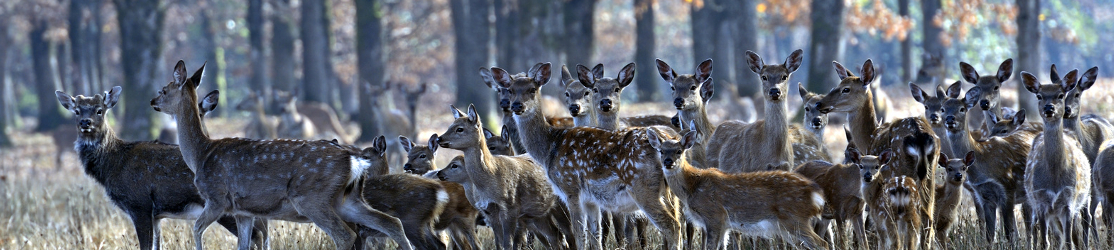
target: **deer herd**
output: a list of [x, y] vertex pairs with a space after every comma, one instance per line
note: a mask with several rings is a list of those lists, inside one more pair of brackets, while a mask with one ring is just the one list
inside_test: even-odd
[[[981, 75], [968, 63], [960, 63], [962, 81], [928, 88], [909, 83], [912, 98], [925, 107], [924, 116], [880, 119], [879, 101], [878, 75], [870, 59], [854, 72], [833, 61], [839, 84], [828, 93], [812, 93], [797, 85], [804, 108], [802, 123], [790, 123], [790, 77], [803, 63], [803, 51], [796, 50], [780, 63], [769, 64], [749, 50], [745, 61], [761, 81], [764, 120], [711, 122], [706, 107], [714, 92], [711, 58], [698, 64], [693, 73], [678, 72], [661, 59], [655, 62], [659, 74], [670, 86], [676, 115], [621, 116], [621, 93], [634, 79], [635, 63], [628, 64], [615, 74], [606, 75], [602, 65], [562, 67], [557, 86], [563, 88], [565, 104], [555, 104], [540, 93], [555, 71], [551, 63], [538, 63], [522, 74], [495, 67], [478, 69], [480, 78], [496, 93], [502, 131], [494, 134], [474, 107], [448, 109], [454, 120], [445, 131], [417, 142], [417, 98], [426, 86], [407, 91], [409, 114], [371, 102], [381, 133], [399, 136], [397, 141], [378, 136], [363, 148], [357, 147], [333, 110], [326, 105], [297, 102], [297, 93], [274, 93], [278, 117], [267, 116], [264, 94], [249, 94], [235, 109], [253, 112], [243, 138], [210, 138], [202, 118], [219, 103], [217, 90], [198, 98], [204, 65], [189, 76], [182, 60], [174, 66], [172, 78], [151, 101], [152, 109], [175, 118], [179, 145], [157, 142], [128, 142], [117, 138], [104, 116], [121, 98], [120, 86], [93, 97], [56, 92], [59, 103], [77, 119], [76, 149], [86, 173], [104, 187], [109, 199], [132, 219], [141, 249], [159, 249], [160, 219], [195, 219], [192, 235], [198, 250], [206, 228], [215, 221], [238, 237], [238, 249], [269, 248], [268, 220], [314, 223], [341, 249], [363, 249], [372, 237], [376, 245], [392, 240], [399, 249], [478, 249], [477, 224], [491, 227], [498, 249], [533, 248], [535, 243], [555, 249], [603, 249], [609, 235], [626, 248], [650, 247], [646, 237], [661, 239], [663, 249], [722, 249], [747, 238], [806, 249], [852, 248], [905, 249], [953, 248], [954, 230], [964, 199], [972, 200], [987, 243], [1019, 244], [1014, 207], [1020, 204], [1030, 243], [1034, 248], [1089, 248], [1099, 240], [1098, 206], [1108, 231], [1114, 220], [1114, 171], [1101, 171], [1114, 165], [1114, 125], [1098, 115], [1081, 114], [1081, 94], [1096, 82], [1098, 67], [1060, 75], [1053, 64], [1047, 85], [1028, 72], [1020, 72], [1021, 85], [1039, 100], [1036, 112], [1044, 123], [1027, 122], [1025, 110], [1013, 111], [1001, 103], [1000, 87], [1013, 76], [1013, 59], [1006, 59], [993, 75]], [[822, 135], [832, 112], [846, 114], [846, 149], [842, 163], [833, 162]], [[445, 148], [463, 152], [441, 169], [434, 165], [437, 150]], [[387, 87], [367, 86], [364, 93], [382, 97]], [[568, 117], [550, 110], [566, 108]], [[963, 82], [975, 85], [964, 93]]]

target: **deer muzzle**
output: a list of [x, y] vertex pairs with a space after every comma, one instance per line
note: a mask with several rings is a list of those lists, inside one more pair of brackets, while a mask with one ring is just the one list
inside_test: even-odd
[[823, 126], [823, 122], [821, 118], [819, 117], [813, 117], [811, 121], [811, 125], [815, 128], [819, 128]]
[[511, 111], [512, 111], [516, 114], [521, 114], [525, 111], [525, 107], [523, 103], [519, 102], [515, 102], [511, 104]]
[[507, 99], [503, 98], [505, 99], [501, 99], [499, 103], [500, 106], [503, 110], [505, 112], [510, 110], [511, 102]]
[[867, 183], [871, 182], [873, 178], [872, 173], [871, 173], [867, 172], [869, 173], [864, 173], [863, 177], [863, 181], [866, 183]]
[[952, 129], [956, 128], [958, 125], [955, 116], [949, 115], [950, 116], [946, 116], [945, 121], [944, 123], [946, 128]]
[[669, 158], [667, 158], [663, 160], [663, 166], [667, 169], [672, 169], [674, 166], [674, 160]]
[[571, 104], [569, 107], [569, 111], [572, 116], [579, 116], [581, 110], [580, 110], [581, 108], [579, 104]]
[[609, 112], [612, 110], [613, 106], [613, 104], [611, 100], [609, 99], [604, 99], [600, 101], [600, 110], [604, 112]]
[[673, 103], [675, 107], [679, 110], [683, 108], [684, 106], [684, 99], [682, 98], [675, 98]]
[[772, 100], [779, 100], [782, 95], [782, 91], [780, 89], [776, 88], [773, 88], [768, 91], [768, 94]]
[[79, 122], [79, 127], [81, 132], [86, 133], [92, 132], [92, 120], [90, 119], [81, 119]]
[[979, 105], [982, 110], [989, 110], [990, 108], [990, 104], [989, 100], [985, 100], [985, 99], [979, 101]]
[[1052, 105], [1044, 105], [1042, 109], [1044, 116], [1048, 118], [1053, 118], [1053, 117], [1055, 114], [1055, 107]]

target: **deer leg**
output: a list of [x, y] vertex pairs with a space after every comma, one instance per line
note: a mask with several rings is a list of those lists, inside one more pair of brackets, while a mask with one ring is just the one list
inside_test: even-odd
[[563, 238], [564, 244], [569, 248], [575, 249], [576, 245], [572, 232], [571, 228], [569, 214], [568, 216], [567, 206], [561, 202], [556, 202], [558, 203], [551, 209], [550, 216], [556, 228], [560, 234]]
[[802, 246], [806, 249], [828, 249], [826, 242], [814, 231], [813, 227], [809, 226], [808, 219], [806, 219], [798, 223], [793, 223], [792, 225], [788, 225], [789, 233], [790, 238], [785, 239], [787, 242], [796, 246]]
[[268, 229], [267, 220], [260, 218], [254, 219], [254, 229], [251, 237], [260, 250], [265, 250], [270, 249], [269, 247], [270, 243], [268, 233]]
[[600, 230], [600, 218], [601, 216], [600, 209], [597, 204], [590, 202], [581, 202], [584, 209], [582, 212], [586, 213], [587, 219], [588, 235], [589, 245], [588, 249], [600, 249], [602, 245]]
[[155, 229], [157, 227], [156, 223], [150, 212], [131, 212], [130, 215], [133, 225], [135, 229], [140, 248], [144, 250], [157, 249], [158, 241], [154, 241]]
[[[1089, 244], [1090, 234], [1093, 229], [1094, 231], [1094, 209], [1089, 209], [1089, 207], [1094, 207], [1092, 200], [1086, 200], [1087, 205], [1082, 209], [1081, 214], [1079, 228], [1080, 232], [1081, 239], [1081, 246], [1085, 249], [1087, 248]], [[1092, 192], [1092, 197], [1094, 197], [1094, 192]], [[1080, 245], [1077, 245], [1078, 248]]]
[[[318, 211], [322, 214], [325, 214], [317, 219], [327, 223], [333, 223], [331, 220], [338, 215], [342, 220], [353, 222], [377, 231], [384, 233], [398, 244], [400, 249], [411, 250], [412, 246], [404, 231], [401, 221], [397, 218], [371, 208], [356, 196], [346, 197], [346, 199], [336, 211], [340, 213], [332, 212], [334, 207], [323, 207], [318, 210], [307, 210], [310, 211]], [[340, 227], [333, 229], [338, 235], [348, 229], [345, 227], [343, 231]], [[301, 204], [307, 203], [295, 202], [296, 209]], [[329, 204], [328, 202], [310, 203], [311, 204]], [[315, 224], [319, 224], [312, 216], [311, 219]], [[299, 213], [306, 215], [300, 212], [305, 210], [299, 209]], [[353, 234], [349, 231], [349, 235]]]
[[726, 227], [723, 223], [727, 223], [725, 221], [715, 220], [709, 220], [709, 222], [704, 225], [704, 232], [707, 232], [704, 236], [704, 249], [714, 249], [718, 250], [722, 249], [726, 249], [727, 246], [724, 238], [728, 231]]
[[984, 223], [985, 230], [985, 236], [989, 244], [993, 245], [995, 241], [995, 238], [997, 222], [996, 220], [998, 210], [997, 205], [993, 202], [988, 201], [983, 204], [983, 209], [984, 214], [980, 215]]
[[222, 199], [212, 199], [206, 201], [205, 205], [202, 212], [196, 220], [192, 232], [196, 248], [196, 250], [203, 250], [203, 233], [212, 223], [220, 218], [225, 210], [228, 206], [227, 201]]
[[[603, 212], [602, 216], [601, 231], [605, 242], [607, 237], [612, 235], [612, 227], [618, 227], [611, 224], [619, 224], [614, 221], [612, 213], [608, 212]], [[615, 234], [614, 237], [615, 241], [619, 244], [622, 244], [622, 240], [618, 234]]]
[[250, 235], [251, 235], [254, 223], [254, 218], [246, 216], [239, 215], [234, 217], [236, 222], [238, 239], [237, 240], [237, 248], [241, 250], [250, 250], [252, 242]]
[[[1103, 199], [1101, 203], [1102, 203], [1102, 221], [1106, 228], [1106, 237], [1108, 244], [1114, 244], [1114, 215], [1114, 210], [1114, 205], [1109, 200]], [[1108, 194], [1104, 197], [1114, 197]], [[1096, 225], [1096, 231], [1098, 230]]]
[[565, 201], [566, 201], [570, 217], [571, 227], [578, 249], [593, 249], [588, 244], [588, 239], [585, 233], [588, 227], [587, 217], [578, 194], [570, 193]]
[[862, 213], [858, 213], [860, 214], [850, 216], [852, 220], [853, 234], [852, 245], [854, 249], [860, 249], [865, 248], [869, 245], [867, 241], [864, 222]]
[[1018, 239], [1016, 227], [1016, 218], [1015, 211], [1016, 209], [1014, 204], [1012, 198], [1007, 198], [1006, 202], [1000, 208], [1000, 217], [1002, 222], [1005, 235], [1009, 242], [1013, 242]]

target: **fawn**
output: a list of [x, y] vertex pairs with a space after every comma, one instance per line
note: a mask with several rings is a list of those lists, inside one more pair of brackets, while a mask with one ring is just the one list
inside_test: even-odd
[[[1033, 232], [1036, 237], [1046, 236], [1046, 239], [1038, 239], [1035, 246], [1045, 246], [1052, 243], [1059, 243], [1056, 247], [1063, 248], [1074, 238], [1074, 247], [1086, 247], [1086, 231], [1082, 231], [1082, 240], [1075, 229], [1080, 223], [1087, 224], [1089, 215], [1083, 212], [1091, 199], [1091, 173], [1090, 164], [1078, 140], [1071, 136], [1066, 136], [1063, 129], [1064, 105], [1065, 94], [1077, 87], [1076, 70], [1072, 70], [1057, 82], [1047, 85], [1041, 84], [1033, 74], [1024, 71], [1021, 73], [1025, 89], [1037, 95], [1041, 115], [1044, 122], [1044, 132], [1034, 140], [1025, 168], [1024, 185], [1032, 211], [1031, 216], [1039, 232]], [[1048, 242], [1053, 235], [1058, 236], [1057, 242]]]
[[[434, 225], [435, 230], [447, 230], [450, 235], [455, 247], [462, 249], [479, 249], [475, 237], [476, 222], [479, 211], [468, 200], [464, 187], [459, 183], [442, 180], [438, 182], [448, 191], [449, 199], [445, 208]], [[432, 172], [436, 152], [439, 146], [436, 142], [438, 137], [435, 133], [428, 141], [428, 146], [417, 145], [404, 136], [399, 137], [404, 149], [408, 154], [408, 159], [404, 167], [406, 173], [422, 176]], [[459, 156], [459, 163], [456, 157], [450, 164], [463, 165], [463, 156]], [[437, 179], [435, 175], [426, 178]]]
[[560, 87], [564, 88], [565, 102], [572, 117], [574, 125], [579, 127], [588, 126], [597, 126], [597, 122], [596, 109], [592, 108], [592, 90], [580, 81], [574, 78], [566, 66], [562, 66], [562, 74], [560, 80]]
[[601, 249], [599, 226], [600, 209], [619, 213], [644, 212], [662, 233], [666, 249], [679, 249], [679, 225], [677, 211], [671, 204], [667, 188], [662, 181], [662, 172], [653, 158], [654, 150], [647, 141], [648, 135], [659, 130], [640, 128], [616, 131], [610, 131], [584, 127], [561, 128], [551, 125], [541, 113], [540, 88], [550, 79], [551, 67], [550, 63], [538, 63], [525, 74], [513, 78], [504, 69], [496, 68], [479, 70], [482, 77], [492, 79], [510, 93], [510, 106], [526, 153], [542, 166], [555, 191], [566, 203], [575, 226], [572, 230], [579, 243], [588, 243], [577, 248]]
[[[74, 147], [86, 173], [104, 187], [107, 197], [131, 218], [141, 250], [159, 249], [160, 223], [163, 218], [186, 219], [196, 218], [205, 203], [194, 185], [194, 174], [182, 159], [181, 153], [176, 145], [154, 141], [132, 142], [121, 141], [106, 122], [105, 114], [116, 105], [123, 89], [117, 86], [101, 95], [87, 96], [81, 95], [71, 96], [61, 91], [56, 91], [56, 96], [62, 107], [73, 113], [76, 124]], [[237, 234], [237, 224], [231, 217], [225, 216], [218, 221], [222, 226], [240, 237], [246, 238], [250, 237], [254, 244], [264, 248], [267, 244], [266, 224], [262, 219], [247, 224], [256, 228], [246, 234]], [[205, 97], [199, 105], [203, 114], [215, 108], [218, 92], [214, 91]]]
[[729, 229], [738, 231], [745, 235], [769, 238], [780, 237], [794, 245], [810, 249], [827, 249], [827, 245], [812, 229], [812, 220], [819, 219], [825, 202], [820, 186], [800, 174], [781, 171], [769, 171], [733, 174], [728, 174], [715, 169], [697, 169], [687, 163], [683, 154], [697, 142], [698, 132], [689, 130], [680, 140], [661, 140], [657, 134], [649, 133], [650, 144], [657, 149], [664, 177], [670, 189], [681, 201], [685, 217], [705, 231], [705, 247], [726, 248], [724, 237]]
[[[931, 95], [917, 85], [911, 82], [909, 85], [913, 99], [924, 106], [925, 112], [924, 116], [932, 127], [932, 129], [937, 136], [946, 135], [947, 131], [943, 124], [943, 102], [948, 98], [958, 98], [958, 96], [948, 96], [944, 89], [944, 85], [939, 85], [935, 87], [935, 95]], [[940, 140], [941, 153], [949, 155], [954, 155], [950, 140]], [[952, 86], [961, 86], [954, 83]], [[958, 92], [953, 92], [957, 94]]]
[[914, 178], [907, 176], [898, 176], [885, 180], [882, 190], [884, 194], [881, 209], [872, 211], [879, 219], [875, 220], [881, 239], [879, 246], [891, 249], [909, 249], [916, 250], [921, 244], [921, 234], [922, 222], [919, 211], [921, 206], [917, 182]]
[[[437, 181], [409, 174], [402, 174], [388, 175], [389, 169], [385, 158], [386, 144], [384, 136], [380, 136], [372, 141], [372, 146], [368, 149], [370, 165], [365, 173], [362, 190], [362, 196], [370, 207], [399, 218], [403, 225], [407, 238], [411, 240], [417, 248], [426, 249], [445, 249], [445, 245], [434, 236], [434, 225], [438, 220], [439, 216], [443, 214], [450, 200], [449, 192]], [[368, 234], [361, 233], [355, 249], [365, 249], [361, 246]]]
[[803, 102], [803, 107], [805, 112], [803, 118], [802, 123], [806, 129], [814, 135], [818, 140], [822, 141], [824, 137], [824, 127], [826, 127], [828, 123], [828, 118], [827, 114], [821, 113], [816, 107], [816, 103], [820, 101], [825, 95], [809, 92], [802, 84], [798, 83], [798, 89]]
[[[470, 105], [466, 114], [452, 106], [454, 121], [445, 132], [437, 138], [437, 143], [442, 147], [464, 151], [465, 163], [464, 169], [469, 180], [463, 184], [473, 186], [473, 195], [468, 197], [476, 207], [484, 210], [488, 218], [493, 221], [491, 225], [500, 246], [505, 249], [518, 249], [512, 243], [513, 236], [521, 221], [541, 235], [548, 245], [561, 245], [563, 231], [568, 231], [567, 225], [563, 228], [550, 222], [551, 213], [559, 202], [547, 180], [541, 166], [527, 156], [497, 156], [490, 153], [481, 129], [483, 125], [475, 109], [474, 105]], [[440, 171], [439, 176], [446, 175], [446, 171]]]
[[1007, 107], [1003, 107], [1002, 110], [1003, 114], [1002, 117], [995, 116], [991, 116], [993, 125], [989, 129], [989, 137], [1004, 137], [1019, 131], [1033, 131], [1038, 132], [1042, 130], [1041, 124], [1031, 123], [1026, 123], [1026, 118], [1025, 109], [1020, 109], [1019, 111], [1015, 111]]
[[578, 78], [580, 83], [592, 90], [592, 103], [596, 103], [594, 112], [596, 115], [597, 127], [607, 130], [613, 130], [630, 127], [664, 126], [673, 128], [669, 117], [661, 115], [651, 115], [619, 118], [618, 114], [621, 106], [621, 94], [623, 89], [633, 81], [635, 70], [635, 63], [631, 62], [622, 68], [616, 78], [604, 77], [603, 64], [598, 64], [590, 70], [586, 66], [577, 65]]
[[[943, 103], [944, 126], [947, 130], [947, 137], [953, 147], [952, 152], [973, 152], [975, 158], [981, 160], [974, 163], [974, 168], [970, 169], [968, 183], [973, 189], [972, 195], [978, 208], [979, 218], [984, 222], [986, 240], [994, 242], [997, 227], [995, 218], [1000, 216], [1006, 234], [1011, 240], [1016, 239], [1015, 230], [1016, 225], [1014, 213], [1014, 205], [1025, 201], [1025, 191], [1022, 187], [1022, 181], [1028, 173], [1024, 168], [1026, 159], [1031, 152], [1032, 142], [1036, 135], [1033, 131], [1021, 130], [1003, 137], [990, 137], [980, 140], [972, 135], [966, 121], [970, 100], [956, 99], [948, 97]], [[949, 87], [950, 96], [959, 96], [960, 83], [956, 82]], [[990, 115], [992, 121], [996, 115]]]
[[248, 95], [238, 103], [234, 109], [241, 111], [248, 112], [251, 117], [244, 129], [245, 137], [255, 139], [277, 139], [278, 135], [277, 128], [278, 118], [268, 115], [265, 111], [264, 97], [253, 91], [248, 93]]
[[967, 106], [972, 107], [978, 106], [983, 112], [983, 124], [971, 124], [982, 128], [980, 130], [984, 136], [987, 128], [993, 125], [991, 115], [1001, 116], [1000, 101], [1000, 86], [1009, 79], [1013, 72], [1013, 61], [1011, 57], [1001, 63], [995, 75], [985, 76], [980, 76], [976, 70], [969, 64], [965, 62], [960, 62], [961, 75], [964, 81], [976, 85], [966, 93], [965, 98], [967, 102]]
[[834, 164], [823, 161], [805, 162], [793, 171], [816, 182], [824, 192], [825, 204], [821, 222], [817, 231], [821, 232], [821, 236], [825, 234], [831, 219], [836, 222], [835, 235], [835, 241], [831, 246], [842, 249], [846, 240], [847, 223], [851, 222], [853, 237], [851, 239], [854, 246], [866, 246], [866, 236], [863, 221], [863, 213], [865, 205], [862, 192], [863, 169], [873, 168], [865, 166], [861, 155], [853, 146], [846, 150], [848, 164]]
[[[344, 222], [352, 222], [383, 232], [397, 242], [401, 249], [413, 249], [404, 233], [400, 220], [368, 207], [355, 190], [361, 175], [370, 164], [368, 159], [359, 152], [330, 141], [300, 141], [292, 140], [260, 141], [240, 138], [210, 139], [201, 127], [198, 108], [194, 104], [197, 100], [196, 88], [200, 82], [204, 66], [187, 78], [184, 60], [174, 66], [172, 81], [162, 88], [150, 104], [154, 110], [172, 115], [178, 125], [182, 157], [191, 171], [197, 174], [195, 182], [205, 204], [193, 228], [193, 238], [198, 250], [202, 249], [202, 234], [211, 223], [223, 215], [230, 214], [235, 217], [240, 235], [250, 233], [251, 228], [249, 222], [252, 218], [297, 221], [312, 221], [332, 237], [337, 249], [351, 249], [357, 236]], [[248, 239], [239, 238], [238, 249], [249, 249]]]
[[506, 125], [503, 125], [501, 129], [501, 134], [497, 135], [485, 128], [484, 131], [485, 140], [487, 141], [488, 148], [491, 153], [495, 155], [501, 155], [512, 156], [517, 155], [514, 151], [514, 149], [509, 139], [517, 136], [513, 134], [513, 130]]
[[[948, 235], [954, 222], [956, 221], [959, 208], [959, 204], [963, 198], [965, 177], [969, 167], [974, 164], [975, 157], [975, 151], [970, 151], [962, 158], [949, 158], [944, 153], [939, 159], [939, 165], [945, 169], [946, 173], [943, 184], [936, 187], [935, 200], [937, 203], [934, 212], [935, 221], [936, 239], [943, 249], [948, 249], [950, 241]], [[1014, 217], [1011, 213], [1008, 217]]]

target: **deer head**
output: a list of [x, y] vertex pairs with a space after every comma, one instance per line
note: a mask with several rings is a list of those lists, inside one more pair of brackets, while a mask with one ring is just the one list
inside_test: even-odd
[[404, 151], [408, 153], [407, 160], [403, 167], [403, 170], [408, 173], [419, 175], [423, 175], [433, 169], [432, 161], [439, 146], [436, 142], [438, 137], [438, 134], [433, 134], [427, 142], [429, 146], [425, 147], [419, 147], [405, 136], [399, 136], [400, 143]]
[[527, 112], [538, 112], [537, 108], [540, 107], [540, 88], [549, 81], [551, 72], [551, 63], [538, 63], [529, 70], [525, 76], [520, 75], [512, 78], [510, 74], [501, 68], [493, 68], [489, 71], [482, 68], [480, 73], [485, 79], [489, 77], [500, 86], [508, 91], [509, 100], [511, 112], [517, 115], [521, 115]]
[[1068, 92], [1067, 93], [1064, 101], [1065, 105], [1064, 118], [1069, 119], [1073, 119], [1079, 117], [1081, 112], [1080, 105], [1081, 96], [1082, 92], [1093, 86], [1097, 78], [1098, 67], [1092, 67], [1083, 73], [1078, 82], [1075, 88]]
[[679, 75], [666, 63], [660, 59], [656, 59], [657, 68], [662, 78], [669, 83], [671, 87], [674, 107], [679, 110], [697, 110], [703, 107], [710, 99], [714, 91], [714, 85], [710, 75], [712, 72], [712, 59], [706, 59], [697, 66], [694, 74], [687, 74]]
[[[511, 95], [510, 90], [506, 88], [494, 78], [493, 72], [494, 68], [490, 70], [486, 68], [480, 68], [480, 74], [486, 85], [494, 91], [496, 92], [500, 109], [504, 114], [511, 114], [511, 100], [510, 102]], [[510, 76], [504, 69], [503, 73], [509, 80]]]
[[674, 173], [681, 171], [680, 164], [685, 161], [684, 154], [686, 150], [692, 148], [699, 140], [697, 131], [689, 131], [679, 140], [668, 140], [662, 141], [656, 133], [647, 133], [649, 136], [649, 142], [654, 148], [658, 150], [658, 156], [661, 161], [661, 165], [666, 174]]
[[865, 104], [873, 97], [870, 91], [870, 83], [874, 80], [876, 76], [873, 65], [872, 60], [867, 59], [861, 68], [860, 76], [856, 76], [838, 62], [833, 62], [835, 70], [841, 82], [816, 104], [816, 108], [822, 113], [839, 112], [850, 112], [866, 106]]
[[[202, 78], [204, 68], [204, 64], [191, 76], [187, 79], [184, 61], [179, 60], [174, 69], [172, 81], [159, 90], [158, 95], [151, 102], [151, 106], [155, 111], [173, 115], [182, 113], [189, 109], [196, 108], [192, 105], [197, 101], [196, 89]], [[199, 110], [196, 110], [198, 114], [200, 114]]]
[[[1011, 116], [1004, 113], [1000, 119], [996, 114], [991, 116], [994, 123], [989, 129], [991, 136], [1004, 136], [1014, 131], [1025, 123], [1026, 119], [1025, 109], [1021, 109], [1018, 111], [1014, 111], [1015, 113]], [[1003, 111], [1007, 110], [1003, 107]]]
[[490, 152], [495, 155], [514, 155], [513, 148], [509, 140], [514, 132], [507, 125], [503, 125], [501, 130], [501, 134], [499, 135], [494, 134], [491, 130], [483, 129], [485, 139], [487, 143], [488, 148]]
[[452, 182], [457, 183], [468, 183], [471, 181], [469, 176], [467, 172], [464, 168], [465, 163], [463, 155], [458, 155], [454, 157], [446, 167], [438, 170], [436, 175], [439, 180]]
[[[367, 176], [380, 176], [389, 174], [389, 166], [385, 156], [386, 150], [386, 141], [385, 136], [381, 135], [373, 140], [370, 147], [360, 150], [360, 154], [361, 158], [368, 159], [369, 163], [369, 167], [365, 170], [364, 175]], [[339, 144], [335, 138], [333, 142]]]
[[791, 54], [781, 65], [765, 65], [760, 56], [753, 52], [748, 50], [746, 53], [746, 58], [751, 70], [760, 76], [765, 97], [768, 102], [782, 102], [786, 99], [784, 95], [789, 94], [787, 84], [790, 75], [798, 69], [803, 60], [803, 51], [799, 49], [791, 53]]
[[262, 108], [264, 104], [264, 100], [262, 95], [260, 95], [253, 91], [250, 91], [235, 107], [236, 110], [241, 111], [254, 112]]
[[922, 89], [918, 86], [910, 82], [909, 85], [913, 98], [924, 106], [925, 110], [925, 117], [932, 126], [938, 126], [942, 120], [943, 114], [943, 103], [947, 96], [942, 86], [938, 86], [934, 89], [936, 94], [932, 95]]
[[482, 125], [476, 112], [474, 105], [469, 105], [467, 113], [462, 112], [454, 106], [450, 105], [451, 110], [454, 116], [454, 120], [447, 130], [437, 138], [437, 142], [441, 147], [461, 150], [476, 147], [487, 147], [483, 136]]
[[946, 170], [945, 180], [951, 183], [962, 183], [964, 182], [967, 169], [974, 163], [975, 156], [974, 151], [970, 151], [962, 158], [948, 158], [947, 154], [939, 158], [939, 165]]
[[297, 113], [297, 107], [298, 95], [297, 91], [292, 92], [280, 91], [275, 91], [274, 96], [274, 104], [278, 106], [278, 111], [282, 114], [286, 114]]
[[827, 114], [821, 112], [816, 108], [816, 104], [825, 96], [813, 93], [804, 88], [802, 84], [798, 83], [798, 89], [803, 101], [805, 114], [803, 124], [810, 127], [812, 130], [819, 131], [828, 124], [828, 118]]
[[1039, 112], [1046, 124], [1053, 123], [1058, 124], [1064, 116], [1064, 101], [1067, 93], [1076, 88], [1077, 82], [1077, 70], [1072, 70], [1065, 75], [1059, 82], [1053, 82], [1053, 84], [1045, 85], [1040, 84], [1036, 77], [1030, 73], [1023, 71], [1022, 78], [1025, 88], [1032, 93], [1036, 94], [1038, 101]]
[[56, 91], [56, 96], [63, 108], [72, 113], [74, 118], [77, 122], [80, 141], [94, 142], [104, 138], [105, 134], [109, 132], [104, 117], [108, 110], [114, 107], [119, 100], [120, 94], [123, 89], [119, 86], [115, 86], [110, 91], [106, 91], [103, 95], [99, 94], [89, 97], [81, 95], [75, 96], [71, 96], [61, 91]]
[[583, 84], [591, 89], [593, 93], [592, 97], [593, 101], [597, 104], [600, 111], [606, 114], [615, 110], [619, 110], [619, 100], [623, 89], [633, 81], [635, 70], [635, 63], [629, 63], [621, 69], [616, 78], [604, 77], [603, 64], [598, 64], [591, 70], [581, 64], [577, 66], [579, 80]]
[[880, 173], [890, 161], [893, 155], [892, 150], [888, 149], [878, 156], [866, 155], [861, 155], [857, 150], [851, 151], [849, 150], [848, 155], [852, 156], [851, 161], [852, 163], [858, 165], [861, 174], [863, 178], [863, 183], [869, 183], [878, 178]]
[[[951, 133], [957, 133], [966, 128], [966, 121], [968, 109], [969, 106], [966, 97], [960, 99], [952, 98], [949, 95], [942, 103], [943, 114], [944, 118], [944, 128]], [[950, 86], [949, 90], [961, 85], [961, 83], [957, 81]]]
[[971, 65], [965, 62], [960, 62], [960, 66], [962, 77], [965, 81], [976, 85], [968, 92], [965, 99], [969, 102], [968, 105], [972, 107], [976, 105], [985, 111], [996, 105], [1000, 100], [1000, 88], [1003, 82], [1007, 81], [1012, 76], [1013, 62], [1012, 58], [1005, 60], [999, 67], [996, 75], [979, 77], [979, 75]]
[[[565, 102], [568, 106], [568, 110], [573, 117], [579, 117], [589, 114], [587, 109], [591, 107], [592, 99], [591, 89], [583, 84], [581, 81], [574, 79], [566, 66], [562, 66], [562, 74], [560, 83], [560, 87], [564, 88]], [[509, 98], [508, 101], [508, 110], [509, 108]]]

